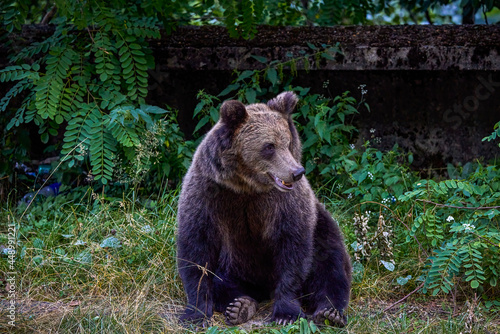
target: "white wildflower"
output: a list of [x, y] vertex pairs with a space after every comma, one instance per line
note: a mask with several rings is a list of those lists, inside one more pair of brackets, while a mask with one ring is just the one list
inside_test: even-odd
[[449, 222], [454, 221], [454, 217], [450, 215], [450, 216], [447, 217], [446, 221]]
[[475, 226], [468, 223], [463, 223], [462, 226], [466, 232], [469, 232], [474, 230], [475, 228]]
[[358, 88], [361, 92], [362, 95], [368, 94], [366, 93], [369, 92], [365, 89], [366, 85], [367, 84], [362, 84], [358, 86]]

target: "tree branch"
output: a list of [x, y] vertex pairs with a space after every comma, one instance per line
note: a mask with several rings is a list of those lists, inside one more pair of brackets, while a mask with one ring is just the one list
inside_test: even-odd
[[417, 288], [407, 295], [401, 299], [394, 303], [389, 306], [382, 311], [385, 312], [393, 307], [398, 304], [402, 302], [408, 298], [410, 296], [419, 290], [424, 286], [425, 282], [424, 280]]
[[443, 204], [433, 202], [428, 200], [420, 199], [416, 199], [416, 201], [418, 201], [431, 204], [442, 207], [446, 207], [458, 209], [480, 210], [499, 209], [500, 209], [500, 206], [484, 207], [474, 207], [458, 206]]
[[57, 10], [57, 7], [55, 6], [54, 5], [46, 15], [45, 15], [40, 23], [41, 24], [48, 24], [52, 18], [55, 14]]

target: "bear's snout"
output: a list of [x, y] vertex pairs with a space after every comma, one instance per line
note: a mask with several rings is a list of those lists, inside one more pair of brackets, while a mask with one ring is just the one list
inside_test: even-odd
[[292, 178], [294, 182], [295, 182], [301, 179], [301, 178], [305, 173], [305, 169], [302, 167], [300, 167], [292, 172]]

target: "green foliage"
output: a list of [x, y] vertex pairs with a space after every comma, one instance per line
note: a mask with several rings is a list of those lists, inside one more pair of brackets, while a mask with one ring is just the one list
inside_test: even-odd
[[[443, 5], [448, 5], [450, 1], [438, 0], [429, 1], [417, 0], [375, 1], [367, 0], [336, 1], [332, 0], [316, 1], [286, 0], [249, 0], [235, 1], [223, 0], [219, 1], [209, 0], [180, 1], [154, 0], [139, 2], [129, 0], [111, 1], [94, 0], [89, 2], [50, 0], [8, 0], [0, 4], [0, 16], [8, 33], [18, 29], [25, 23], [39, 23], [51, 10], [57, 10], [55, 16], [70, 18], [80, 31], [94, 25], [113, 27], [109, 23], [109, 19], [114, 18], [125, 23], [124, 28], [129, 36], [133, 30], [136, 36], [151, 36], [150, 27], [161, 23], [168, 34], [178, 26], [185, 24], [225, 24], [231, 37], [249, 39], [255, 36], [258, 25], [308, 25], [327, 26], [343, 24], [358, 24], [378, 22], [395, 24], [424, 22], [431, 18], [439, 22], [448, 22], [445, 14], [440, 14], [439, 10]], [[458, 5], [464, 14], [481, 11], [485, 16], [496, 8], [500, 8], [500, 2], [491, 0], [465, 0]], [[402, 22], [399, 15], [393, 15], [404, 11], [407, 18]], [[385, 17], [381, 22], [379, 17]]]
[[366, 22], [368, 13], [374, 13], [376, 8], [375, 9], [376, 2], [364, 0], [360, 0], [349, 2], [330, 0], [326, 0], [321, 3], [314, 1], [309, 11], [309, 15], [313, 15], [318, 18], [315, 22], [320, 25], [324, 25], [341, 24], [348, 21], [351, 24], [358, 24]]
[[336, 175], [338, 163], [342, 160], [349, 159], [348, 154], [349, 143], [354, 140], [355, 127], [349, 124], [353, 116], [358, 113], [356, 100], [348, 92], [336, 97], [331, 101], [322, 97], [317, 94], [305, 96], [308, 90], [297, 88], [297, 90], [303, 99], [298, 114], [295, 119], [299, 123], [298, 130], [304, 140], [303, 143], [303, 150], [304, 158], [306, 162], [305, 166], [307, 174], [315, 172], [325, 178], [330, 179]]
[[413, 202], [413, 211], [415, 215], [407, 237], [407, 243], [415, 236], [424, 244], [433, 248], [433, 255], [429, 258], [425, 275], [425, 289], [431, 290], [434, 295], [442, 291], [446, 293], [451, 291], [452, 287], [460, 281], [469, 282], [471, 288], [484, 291], [489, 287], [496, 287], [500, 271], [500, 266], [497, 260], [500, 256], [500, 174], [497, 167], [478, 165], [476, 169], [464, 179], [454, 179], [438, 182], [431, 180], [422, 180], [417, 183], [413, 190], [399, 197], [400, 202]]
[[[492, 132], [492, 134], [484, 138], [483, 137], [483, 141], [492, 141], [498, 139], [496, 138], [500, 138], [500, 122], [499, 122], [494, 125], [494, 132]], [[500, 146], [500, 142], [498, 145]]]
[[[308, 25], [356, 24], [366, 22], [368, 14], [375, 15], [387, 10], [383, 3], [368, 1], [285, 1], [281, 0], [207, 1], [177, 1], [153, 0], [138, 3], [134, 1], [43, 1], [9, 0], [0, 4], [0, 17], [7, 32], [11, 33], [25, 23], [51, 22], [55, 27], [54, 33], [39, 42], [35, 42], [12, 55], [12, 65], [0, 71], [0, 83], [12, 82], [10, 89], [0, 100], [0, 110], [7, 124], [9, 148], [3, 152], [9, 161], [14, 155], [19, 156], [27, 147], [19, 148], [14, 141], [23, 124], [32, 122], [38, 126], [42, 142], [46, 143], [63, 132], [64, 146], [59, 148], [68, 166], [80, 166], [88, 163], [96, 180], [104, 184], [112, 181], [117, 158], [129, 160], [131, 149], [138, 149], [140, 134], [153, 126], [142, 117], [116, 116], [125, 108], [140, 110], [155, 122], [159, 121], [158, 113], [150, 114], [144, 107], [148, 83], [148, 70], [155, 66], [147, 41], [159, 38], [161, 26], [169, 33], [181, 24], [225, 24], [231, 37], [249, 39], [256, 35], [259, 24], [288, 25]], [[307, 96], [298, 86], [295, 90], [303, 95], [304, 109], [297, 117], [297, 121], [310, 136], [305, 142], [305, 157], [314, 155], [320, 163], [307, 165], [309, 173], [317, 168], [324, 177], [334, 177], [336, 164], [323, 163], [330, 152], [337, 161], [346, 141], [352, 139], [354, 131], [344, 120], [358, 108], [347, 94], [329, 102], [317, 96]], [[290, 61], [283, 63], [269, 62], [262, 56], [253, 57], [269, 66], [263, 71], [240, 73], [238, 79], [219, 97], [229, 97], [234, 90], [239, 98], [249, 103], [268, 98], [291, 83], [283, 78], [283, 69], [295, 74], [299, 61], [308, 69], [317, 66], [321, 58], [332, 59], [339, 51], [337, 46], [319, 50], [310, 43], [311, 55], [291, 55]], [[401, 7], [414, 11], [421, 12], [445, 3], [440, 1], [422, 3], [401, 1], [397, 4], [389, 3], [389, 8]], [[483, 7], [486, 12], [499, 5], [494, 1], [472, 3], [473, 11]], [[216, 120], [213, 109], [209, 118], [203, 117], [196, 130]], [[318, 109], [313, 123], [308, 118], [307, 105]], [[190, 143], [178, 142], [178, 154], [186, 154]], [[262, 80], [271, 83], [270, 87], [261, 87]], [[331, 132], [338, 127], [344, 127], [340, 132]], [[470, 2], [463, 2], [461, 6], [471, 6]], [[332, 133], [338, 133], [337, 138], [330, 138]], [[179, 165], [169, 171], [183, 169]], [[496, 138], [494, 132], [488, 140]]]
[[343, 194], [349, 194], [350, 198], [359, 198], [362, 202], [371, 201], [375, 201], [387, 205], [395, 203], [397, 198], [410, 188], [409, 187], [415, 179], [414, 174], [410, 171], [409, 166], [413, 160], [412, 155], [403, 153], [396, 144], [392, 150], [386, 152], [382, 152], [377, 149], [370, 147], [368, 141], [363, 146], [360, 153], [353, 147], [350, 153], [346, 155], [342, 158], [342, 167], [338, 169], [340, 174], [347, 175], [349, 179], [344, 182], [350, 184], [350, 188], [345, 190]]
[[[12, 131], [23, 124], [33, 122], [38, 126], [42, 142], [46, 143], [63, 130], [64, 142], [61, 148], [62, 160], [70, 167], [89, 163], [93, 179], [105, 185], [113, 180], [113, 173], [119, 158], [130, 162], [141, 146], [140, 137], [153, 128], [161, 127], [173, 112], [144, 104], [148, 91], [148, 69], [155, 66], [147, 40], [160, 37], [159, 20], [145, 15], [147, 11], [134, 12], [135, 4], [123, 11], [121, 3], [101, 3], [95, 7], [93, 3], [69, 2], [56, 2], [58, 16], [52, 20], [56, 27], [54, 33], [41, 42], [36, 42], [26, 47], [12, 57], [12, 63], [23, 64], [10, 66], [0, 71], [0, 82], [12, 82], [16, 83], [0, 101], [0, 109], [9, 121], [6, 129]], [[184, 144], [179, 138], [179, 128], [173, 123], [169, 133], [175, 133], [175, 145], [180, 147]], [[17, 95], [24, 97], [21, 103], [11, 103]], [[177, 166], [166, 172], [181, 172]], [[178, 154], [185, 154], [184, 150], [180, 148]], [[30, 65], [26, 65], [31, 60], [36, 60]], [[25, 15], [19, 11], [20, 18]]]

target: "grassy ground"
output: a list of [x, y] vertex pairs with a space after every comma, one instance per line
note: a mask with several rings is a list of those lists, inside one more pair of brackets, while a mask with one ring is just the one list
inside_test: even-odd
[[[12, 269], [7, 255], [0, 255], [0, 332], [38, 333], [190, 333], [197, 330], [180, 328], [176, 319], [184, 304], [183, 290], [175, 268], [175, 224], [177, 192], [164, 193], [159, 200], [138, 200], [133, 197], [109, 198], [87, 191], [52, 198], [29, 208], [12, 204], [0, 214], [0, 247], [5, 248], [8, 243], [7, 225], [16, 223], [16, 234], [20, 242], [16, 247], [17, 255]], [[321, 333], [500, 333], [500, 315], [486, 310], [483, 304], [466, 291], [458, 291], [454, 300], [447, 296], [430, 297], [417, 292], [403, 302], [386, 311], [384, 309], [413, 290], [420, 283], [413, 280], [403, 287], [394, 282], [397, 277], [417, 273], [419, 261], [417, 254], [398, 266], [397, 271], [391, 272], [377, 266], [367, 266], [363, 272], [356, 275], [353, 287], [348, 326], [342, 329], [320, 328]], [[209, 327], [201, 330], [210, 333], [308, 333], [312, 331], [304, 321], [284, 328], [265, 324], [271, 310], [269, 304], [263, 304], [255, 320], [239, 328], [227, 328], [220, 313], [216, 315]], [[352, 235], [350, 227], [350, 207], [329, 201], [329, 207], [344, 230], [348, 244]], [[9, 325], [9, 291], [16, 296], [15, 327]], [[9, 276], [14, 276], [15, 280], [8, 280]]]

